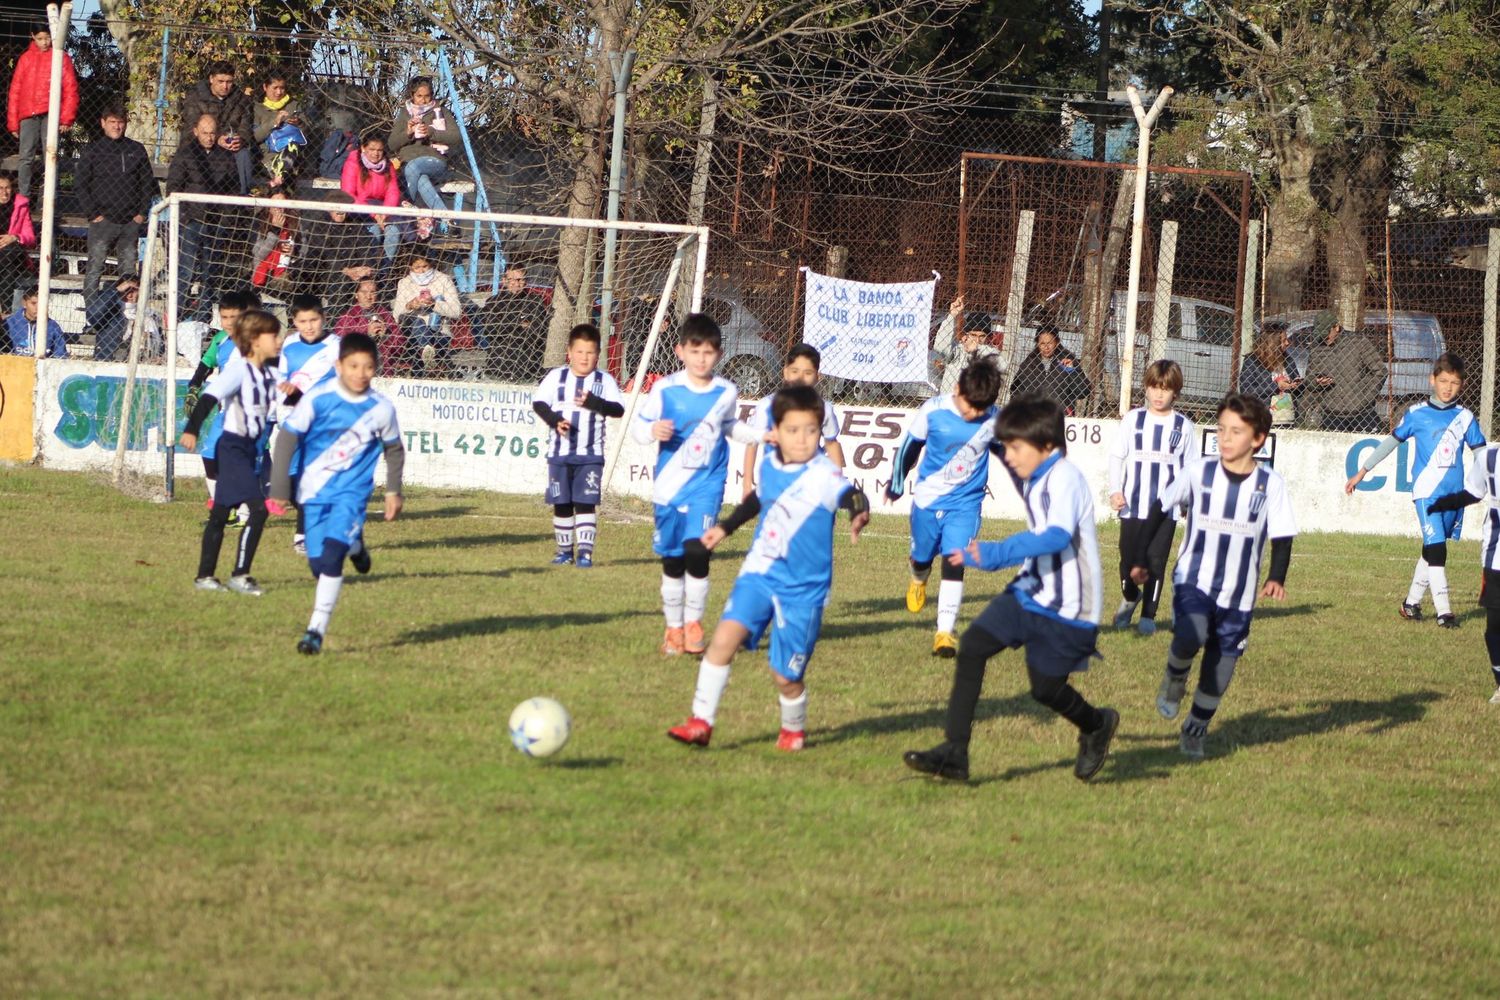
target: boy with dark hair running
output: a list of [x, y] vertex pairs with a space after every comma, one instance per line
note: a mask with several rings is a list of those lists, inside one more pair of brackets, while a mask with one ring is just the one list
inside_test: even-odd
[[[782, 387], [799, 386], [816, 387], [820, 377], [821, 353], [810, 344], [802, 343], [793, 346], [788, 352], [784, 361]], [[845, 464], [842, 447], [838, 440], [839, 420], [832, 403], [825, 399], [822, 425], [820, 430], [823, 450], [838, 468], [842, 469]], [[755, 491], [755, 478], [760, 450], [758, 443], [746, 444], [742, 474], [743, 498], [748, 499]], [[747, 422], [756, 433], [767, 434], [774, 427], [771, 410], [775, 393], [758, 402]]]
[[[286, 419], [305, 393], [334, 379], [337, 360], [340, 356], [340, 336], [326, 332], [323, 305], [317, 297], [309, 295], [293, 296], [288, 311], [297, 336], [288, 336], [283, 345], [281, 359], [277, 369], [279, 398], [276, 419], [278, 426]], [[298, 503], [292, 547], [300, 555], [305, 555], [305, 514]], [[301, 474], [300, 453], [296, 453], [289, 473], [292, 478], [291, 497], [296, 501], [301, 492], [297, 488], [297, 477]]]
[[1066, 433], [1062, 406], [1050, 398], [1025, 395], [1012, 400], [996, 418], [994, 436], [1004, 446], [1004, 461], [1026, 506], [1028, 529], [999, 542], [968, 541], [961, 551], [953, 550], [946, 561], [993, 571], [1020, 564], [1022, 570], [1001, 595], [995, 597], [967, 630], [959, 645], [943, 743], [927, 751], [907, 751], [903, 760], [912, 770], [950, 780], [968, 780], [970, 733], [989, 658], [1005, 649], [1023, 648], [1032, 697], [1072, 723], [1080, 731], [1074, 776], [1087, 782], [1101, 770], [1120, 719], [1114, 708], [1094, 708], [1069, 682], [1069, 674], [1087, 669], [1096, 653], [1102, 586], [1093, 510], [1093, 492], [1082, 471], [1066, 459]]

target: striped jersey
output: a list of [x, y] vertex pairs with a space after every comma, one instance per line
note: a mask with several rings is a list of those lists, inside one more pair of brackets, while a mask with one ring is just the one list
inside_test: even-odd
[[1102, 600], [1101, 573], [1093, 509], [1093, 492], [1083, 472], [1059, 452], [1047, 460], [1024, 483], [1012, 474], [1025, 505], [1029, 530], [1038, 534], [1056, 526], [1071, 535], [1067, 547], [1059, 552], [1028, 557], [1009, 588], [1029, 610], [1076, 625], [1098, 625]]
[[276, 383], [276, 373], [271, 366], [256, 367], [236, 350], [221, 370], [208, 381], [203, 392], [219, 400], [222, 419], [222, 433], [256, 439], [267, 425]]
[[1122, 420], [1118, 436], [1109, 456], [1109, 494], [1122, 493], [1125, 499], [1125, 506], [1120, 512], [1120, 517], [1145, 519], [1161, 494], [1173, 481], [1189, 459], [1196, 429], [1188, 417], [1174, 410], [1162, 416], [1153, 414], [1144, 406], [1129, 411]]
[[1485, 439], [1472, 413], [1464, 407], [1456, 404], [1441, 406], [1426, 401], [1409, 409], [1392, 433], [1398, 441], [1415, 440], [1415, 453], [1412, 467], [1413, 485], [1413, 500], [1422, 500], [1457, 492], [1463, 488], [1464, 467], [1461, 461], [1463, 448], [1478, 449], [1486, 445]]
[[659, 443], [654, 472], [653, 500], [656, 504], [677, 506], [695, 502], [721, 504], [727, 478], [729, 449], [727, 440], [737, 419], [738, 391], [734, 383], [714, 375], [708, 386], [700, 388], [692, 385], [685, 370], [656, 381], [637, 415], [633, 432], [640, 441], [655, 441], [650, 435], [651, 423], [664, 419], [673, 422], [672, 438]]
[[[330, 334], [315, 342], [304, 341], [300, 335], [289, 336], [283, 343], [277, 371], [279, 384], [289, 382], [303, 393], [334, 378], [335, 374], [334, 365], [338, 358], [341, 338], [335, 334]], [[284, 420], [293, 408], [279, 393], [276, 420]]]
[[[747, 422], [753, 430], [762, 435], [773, 429], [771, 407], [775, 394], [762, 399], [756, 404], [750, 418]], [[824, 410], [821, 432], [823, 444], [837, 439], [839, 430], [839, 420], [832, 403], [827, 400], [823, 400]]]
[[1261, 560], [1267, 539], [1289, 538], [1296, 535], [1295, 517], [1283, 478], [1271, 468], [1260, 465], [1244, 476], [1226, 471], [1217, 455], [1194, 459], [1163, 494], [1159, 503], [1166, 509], [1178, 508], [1187, 511], [1187, 521], [1174, 572], [1174, 586], [1194, 587], [1226, 610], [1252, 611], [1256, 600]]
[[575, 375], [567, 365], [554, 369], [545, 376], [533, 395], [533, 402], [543, 403], [570, 423], [568, 434], [551, 431], [547, 454], [549, 460], [585, 462], [603, 461], [605, 457], [605, 416], [596, 412], [574, 404], [579, 393], [595, 394], [607, 402], [624, 404], [617, 381], [608, 373], [598, 369], [587, 375]]
[[321, 384], [305, 394], [281, 425], [283, 431], [298, 434], [301, 472], [297, 495], [299, 503], [365, 503], [373, 492], [375, 466], [386, 444], [400, 442], [400, 431], [393, 402], [373, 389], [355, 397], [336, 380]]
[[1466, 471], [1464, 490], [1474, 496], [1478, 497], [1483, 505], [1483, 530], [1480, 549], [1482, 569], [1500, 571], [1500, 444], [1488, 444], [1474, 453]]
[[762, 508], [754, 537], [739, 574], [767, 577], [778, 593], [793, 596], [799, 600], [820, 603], [828, 592], [832, 581], [834, 525], [840, 500], [853, 486], [827, 456], [819, 452], [807, 463], [783, 464], [771, 448], [760, 464], [757, 491]]
[[975, 421], [966, 420], [958, 411], [953, 394], [929, 398], [918, 411], [897, 450], [895, 472], [900, 473], [903, 453], [910, 447], [925, 447], [916, 471], [917, 481], [911, 492], [914, 503], [920, 507], [937, 511], [978, 508], [982, 502], [988, 480], [988, 459], [994, 443], [993, 430], [998, 408], [992, 405]]

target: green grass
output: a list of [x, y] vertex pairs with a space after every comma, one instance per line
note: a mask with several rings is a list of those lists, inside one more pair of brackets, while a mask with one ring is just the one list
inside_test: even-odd
[[[1286, 603], [1264, 607], [1202, 764], [1186, 763], [1152, 704], [1168, 637], [1105, 636], [1106, 661], [1078, 680], [1086, 696], [1123, 712], [1115, 755], [1092, 786], [1074, 780], [1072, 729], [1031, 704], [1014, 654], [992, 662], [974, 744], [972, 786], [941, 786], [908, 774], [899, 753], [937, 741], [951, 667], [928, 657], [932, 619], [903, 611], [905, 522], [880, 516], [857, 548], [840, 541], [833, 600], [809, 679], [812, 746], [799, 756], [774, 752], [778, 713], [761, 654], [740, 657], [710, 751], [690, 752], [662, 735], [688, 711], [696, 666], [660, 657], [657, 581], [646, 524], [604, 524], [597, 570], [552, 569], [547, 511], [534, 499], [451, 492], [414, 493], [402, 521], [370, 527], [376, 572], [347, 585], [321, 660], [295, 655], [313, 592], [283, 519], [272, 526], [255, 572], [269, 593], [260, 600], [192, 591], [202, 503], [153, 506], [128, 499], [84, 476], [0, 469], [0, 994], [12, 995], [806, 995], [811, 996], [1496, 995], [1500, 854], [1500, 712], [1489, 705], [1474, 543], [1457, 545], [1450, 564], [1463, 630], [1400, 622], [1394, 611], [1409, 578], [1414, 540], [1316, 536], [1298, 540]], [[536, 693], [560, 698], [576, 720], [572, 743], [551, 762], [528, 761], [510, 748], [504, 726], [511, 706]], [[717, 565], [711, 602], [722, 603], [746, 539], [736, 536]], [[1008, 576], [974, 574], [963, 614], [970, 620]]]

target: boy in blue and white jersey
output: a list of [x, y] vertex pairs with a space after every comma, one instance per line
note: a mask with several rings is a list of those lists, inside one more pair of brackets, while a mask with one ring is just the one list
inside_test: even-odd
[[817, 639], [832, 580], [833, 524], [840, 507], [851, 513], [851, 537], [854, 541], [869, 518], [869, 501], [819, 449], [824, 402], [810, 385], [781, 388], [772, 399], [775, 444], [763, 454], [758, 488], [726, 518], [686, 546], [711, 550], [737, 528], [760, 514], [754, 538], [699, 670], [691, 718], [667, 732], [675, 741], [707, 747], [735, 652], [742, 646], [753, 650], [774, 619], [768, 663], [778, 688], [781, 717], [778, 750], [801, 751], [806, 739], [807, 697], [803, 679]]
[[[912, 577], [906, 592], [906, 608], [915, 615], [925, 606], [928, 581], [934, 560], [941, 553], [960, 550], [979, 534], [981, 508], [987, 485], [990, 453], [1001, 454], [992, 434], [1002, 376], [992, 359], [984, 359], [965, 367], [953, 394], [934, 397], [922, 405], [898, 446], [885, 496], [889, 503], [903, 494], [908, 473], [916, 466], [918, 479], [912, 490], [910, 562]], [[963, 564], [942, 563], [936, 629], [932, 650], [934, 656], [951, 657], [957, 652], [956, 622], [963, 595]]]
[[[1197, 690], [1180, 735], [1180, 750], [1191, 758], [1202, 759], [1207, 729], [1231, 681], [1237, 661], [1245, 652], [1257, 595], [1283, 600], [1296, 524], [1285, 482], [1271, 467], [1258, 465], [1254, 457], [1272, 428], [1272, 412], [1260, 398], [1233, 393], [1220, 403], [1217, 416], [1218, 455], [1194, 460], [1161, 496], [1136, 543], [1133, 574], [1137, 584], [1148, 578], [1148, 538], [1177, 508], [1187, 512], [1186, 526], [1174, 573], [1173, 637], [1156, 705], [1163, 718], [1176, 719], [1194, 658], [1203, 650]], [[1272, 550], [1265, 586], [1258, 586], [1261, 562], [1267, 540]]]
[[1462, 515], [1458, 510], [1431, 511], [1430, 504], [1434, 498], [1461, 491], [1464, 479], [1463, 448], [1476, 450], [1485, 446], [1485, 439], [1472, 413], [1457, 402], [1464, 380], [1464, 364], [1458, 356], [1447, 352], [1437, 359], [1431, 379], [1433, 398], [1408, 410], [1393, 432], [1365, 457], [1358, 472], [1346, 482], [1346, 493], [1352, 493], [1367, 473], [1408, 438], [1415, 441], [1412, 493], [1423, 545], [1407, 597], [1398, 611], [1402, 618], [1420, 621], [1422, 597], [1430, 585], [1438, 626], [1445, 628], [1459, 628], [1458, 618], [1451, 611], [1446, 574], [1446, 541], [1460, 538]]
[[1120, 518], [1120, 572], [1122, 599], [1113, 619], [1114, 628], [1128, 628], [1137, 604], [1142, 607], [1138, 633], [1151, 636], [1156, 630], [1155, 621], [1176, 522], [1169, 517], [1147, 541], [1150, 575], [1144, 586], [1138, 586], [1130, 576], [1136, 544], [1159, 495], [1170, 486], [1187, 461], [1194, 446], [1195, 429], [1192, 420], [1173, 408], [1184, 381], [1180, 366], [1174, 361], [1162, 359], [1148, 364], [1142, 380], [1146, 405], [1130, 410], [1122, 419], [1118, 435], [1109, 457], [1109, 502]]
[[551, 562], [555, 565], [575, 564], [575, 530], [577, 567], [592, 568], [605, 458], [605, 418], [625, 415], [620, 389], [612, 375], [597, 369], [600, 341], [599, 329], [591, 324], [579, 324], [570, 331], [566, 365], [554, 369], [545, 376], [533, 396], [533, 409], [551, 429], [547, 450], [548, 474], [547, 502], [553, 506], [553, 524], [557, 550]]
[[[788, 352], [783, 369], [783, 387], [802, 385], [816, 387], [820, 374], [821, 354], [813, 345], [804, 343], [793, 346]], [[839, 420], [832, 403], [825, 400], [821, 433], [823, 450], [840, 470], [845, 464], [841, 445], [838, 440]], [[754, 493], [759, 453], [758, 444], [746, 444], [742, 476], [743, 484], [742, 499], [747, 499]], [[771, 409], [774, 393], [757, 403], [747, 423], [756, 433], [765, 435], [773, 428]]]
[[[339, 357], [340, 339], [338, 335], [325, 333], [323, 308], [319, 299], [310, 295], [293, 296], [288, 311], [297, 335], [284, 341], [278, 372], [279, 400], [275, 416], [278, 425], [287, 418], [303, 394], [334, 379], [336, 362]], [[305, 554], [305, 516], [299, 504], [293, 541], [294, 550], [299, 554]], [[301, 474], [300, 458], [296, 458], [290, 471], [294, 499], [300, 491], [296, 491], [296, 479]]]
[[[184, 413], [192, 414], [201, 396], [203, 386], [215, 372], [221, 371], [238, 350], [230, 334], [239, 317], [247, 310], [260, 308], [259, 297], [247, 292], [223, 292], [218, 302], [219, 327], [208, 341], [196, 370], [190, 380], [184, 399]], [[198, 438], [201, 458], [203, 462], [208, 499], [208, 507], [212, 507], [216, 481], [218, 476], [217, 445], [222, 427], [222, 412], [215, 412], [205, 432]], [[236, 524], [241, 513], [237, 510], [230, 515], [229, 525]]]
[[1028, 529], [999, 542], [980, 543], [975, 537], [947, 554], [949, 564], [963, 563], [990, 571], [1021, 564], [1021, 572], [966, 630], [959, 647], [943, 742], [928, 751], [908, 751], [902, 759], [913, 770], [951, 780], [968, 780], [970, 733], [988, 660], [1005, 649], [1023, 648], [1032, 697], [1069, 721], [1080, 731], [1075, 777], [1088, 781], [1102, 768], [1120, 718], [1116, 710], [1091, 706], [1069, 682], [1069, 674], [1085, 670], [1096, 653], [1102, 586], [1093, 510], [1093, 491], [1082, 471], [1067, 460], [1064, 410], [1054, 399], [1026, 394], [1011, 400], [995, 420], [995, 438], [1004, 444], [1004, 461], [1026, 506]]
[[1489, 703], [1500, 706], [1500, 444], [1491, 443], [1475, 452], [1466, 472], [1463, 491], [1436, 498], [1428, 506], [1429, 513], [1457, 511], [1473, 503], [1484, 503], [1483, 530], [1480, 547], [1482, 579], [1479, 603], [1486, 611], [1486, 628], [1484, 637], [1495, 686]]
[[728, 470], [728, 437], [747, 442], [755, 435], [737, 420], [738, 394], [735, 384], [713, 374], [721, 353], [721, 332], [715, 320], [704, 314], [691, 314], [682, 323], [675, 352], [684, 369], [656, 382], [631, 427], [632, 434], [640, 443], [658, 442], [653, 487], [655, 514], [653, 550], [662, 560], [661, 591], [666, 629], [661, 651], [666, 655], [701, 654], [706, 650], [702, 621], [708, 593], [709, 551], [685, 551], [684, 541], [699, 537], [714, 525], [723, 502]]
[[301, 476], [296, 488], [299, 507], [306, 512], [306, 555], [317, 582], [313, 614], [297, 648], [302, 654], [319, 654], [341, 588], [345, 555], [360, 574], [369, 573], [372, 561], [362, 536], [367, 504], [373, 491], [375, 467], [382, 453], [387, 464], [384, 520], [393, 521], [402, 509], [401, 484], [405, 453], [394, 406], [389, 399], [369, 388], [377, 367], [376, 342], [366, 334], [351, 334], [341, 340], [335, 380], [317, 385], [305, 394], [281, 425], [273, 453], [272, 496], [285, 502], [292, 497], [291, 468], [300, 458]]

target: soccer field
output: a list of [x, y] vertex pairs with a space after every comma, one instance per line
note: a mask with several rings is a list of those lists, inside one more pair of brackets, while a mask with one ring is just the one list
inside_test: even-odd
[[[1416, 539], [1308, 535], [1297, 541], [1284, 604], [1265, 602], [1201, 763], [1187, 762], [1153, 704], [1169, 637], [1107, 633], [1104, 661], [1076, 681], [1086, 696], [1123, 714], [1111, 762], [1090, 786], [1073, 779], [1074, 729], [1030, 701], [1018, 655], [992, 661], [975, 735], [970, 786], [939, 785], [904, 769], [900, 752], [937, 742], [952, 666], [929, 656], [934, 611], [905, 612], [905, 519], [881, 515], [853, 548], [841, 517], [834, 590], [810, 679], [809, 749], [797, 755], [773, 750], [779, 719], [763, 653], [741, 655], [709, 750], [692, 751], [663, 736], [688, 713], [697, 663], [659, 656], [658, 576], [647, 523], [602, 523], [597, 569], [552, 568], [549, 512], [534, 498], [413, 491], [401, 521], [369, 527], [375, 572], [346, 586], [321, 659], [296, 655], [313, 590], [284, 518], [273, 521], [255, 565], [264, 598], [194, 592], [202, 486], [186, 483], [187, 502], [153, 507], [80, 475], [0, 468], [0, 995], [479, 995], [990, 996], [1285, 995], [1496, 996], [1500, 854], [1499, 706], [1490, 705], [1475, 543], [1454, 545], [1449, 564], [1462, 630], [1398, 620]], [[538, 693], [559, 698], [574, 715], [573, 741], [551, 761], [528, 760], [510, 748], [505, 722], [513, 704]], [[727, 542], [715, 564], [711, 608], [723, 604], [749, 529]], [[971, 572], [961, 628], [1012, 575]], [[1100, 538], [1111, 577], [1114, 531]], [[986, 538], [1017, 528], [987, 521]]]

